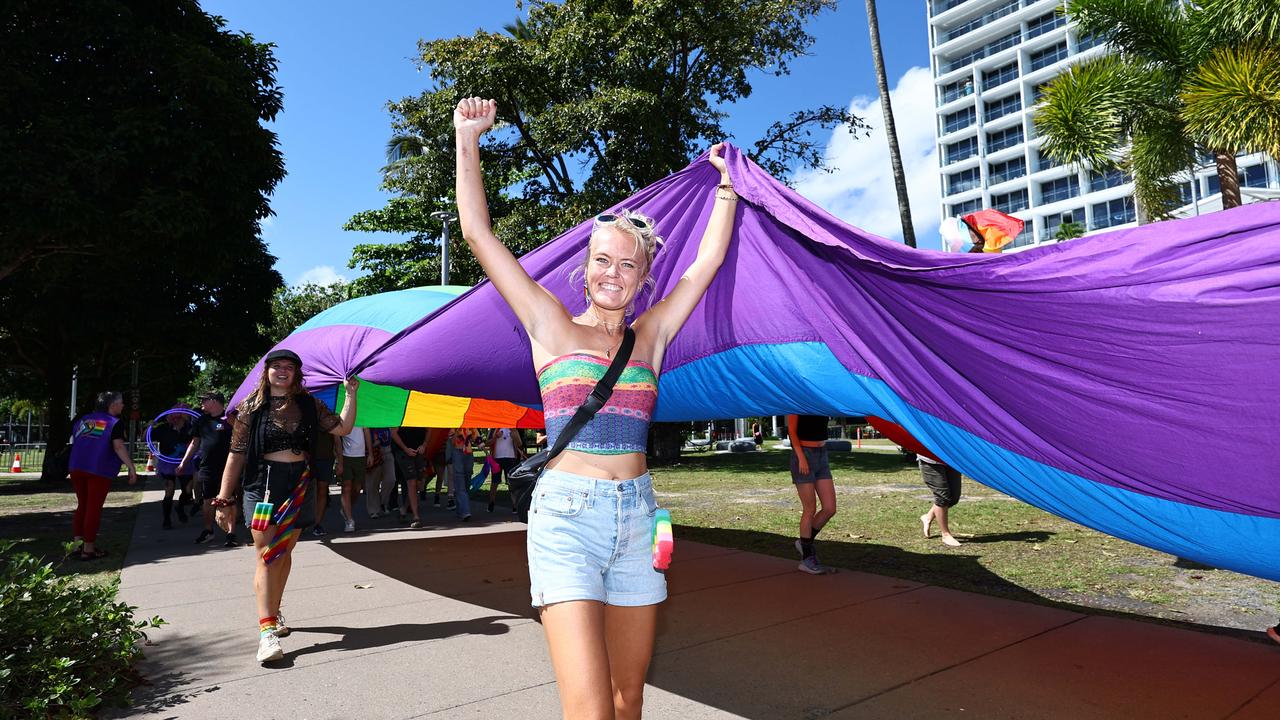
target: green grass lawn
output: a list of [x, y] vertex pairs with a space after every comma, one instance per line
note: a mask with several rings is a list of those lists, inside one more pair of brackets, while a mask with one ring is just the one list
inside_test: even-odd
[[105, 504], [97, 545], [108, 550], [108, 557], [92, 561], [80, 561], [73, 556], [64, 559], [63, 543], [72, 539], [72, 517], [76, 504], [76, 497], [69, 481], [51, 486], [38, 480], [13, 476], [0, 476], [0, 537], [21, 542], [14, 550], [29, 552], [53, 563], [60, 574], [73, 575], [83, 582], [109, 583], [118, 577], [133, 531], [142, 485], [129, 486], [123, 476], [115, 482]]
[[[1102, 534], [1045, 512], [965, 478], [961, 503], [950, 512], [952, 530], [965, 543], [959, 548], [944, 547], [937, 535], [925, 540], [918, 517], [933, 503], [916, 465], [897, 453], [857, 451], [830, 455], [837, 489], [837, 515], [818, 536], [819, 559], [827, 565], [898, 577], [919, 582], [1028, 601], [1126, 613], [1217, 626], [1257, 630], [1274, 623], [1280, 612], [1280, 586], [1264, 580], [1202, 566]], [[671, 509], [679, 537], [792, 558], [801, 507], [789, 478], [786, 450], [739, 454], [687, 453], [679, 464], [653, 470], [660, 503]]]

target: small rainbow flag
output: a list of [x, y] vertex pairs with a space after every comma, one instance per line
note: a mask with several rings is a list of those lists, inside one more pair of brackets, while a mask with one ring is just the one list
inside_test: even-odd
[[105, 433], [108, 421], [99, 419], [97, 420], [87, 419], [82, 422], [76, 437], [100, 437]]
[[655, 514], [652, 539], [653, 567], [658, 570], [665, 570], [669, 568], [674, 548], [674, 537], [670, 512], [665, 509], [658, 509]]

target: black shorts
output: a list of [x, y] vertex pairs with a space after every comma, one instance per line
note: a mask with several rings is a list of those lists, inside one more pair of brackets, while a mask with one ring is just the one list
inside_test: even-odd
[[919, 462], [925, 484], [933, 492], [935, 505], [945, 508], [949, 508], [957, 504], [961, 496], [961, 473], [948, 465], [940, 463], [931, 463], [923, 460]]
[[218, 496], [221, 490], [222, 472], [222, 468], [206, 468], [202, 467], [197, 470], [195, 492], [199, 498], [206, 499], [211, 499]]
[[421, 455], [409, 456], [397, 447], [393, 451], [393, 455], [397, 466], [403, 479], [407, 481], [416, 481], [422, 479], [426, 464], [426, 458]]
[[335, 471], [335, 459], [330, 458], [328, 459], [317, 459], [312, 462], [312, 473], [313, 482], [320, 485], [327, 486], [331, 485], [336, 480]]
[[[251, 521], [255, 505], [261, 501], [271, 502], [277, 511], [283, 502], [293, 493], [294, 489], [302, 480], [303, 473], [307, 468], [307, 462], [285, 462], [263, 461], [254, 478], [245, 482], [242, 509], [244, 516], [243, 521], [247, 527]], [[313, 488], [307, 488], [295, 525], [302, 530], [314, 524], [314, 513], [315, 493]]]

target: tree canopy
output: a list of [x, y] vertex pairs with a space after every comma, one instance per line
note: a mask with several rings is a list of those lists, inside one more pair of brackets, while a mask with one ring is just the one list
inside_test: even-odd
[[195, 373], [194, 357], [239, 359], [265, 346], [259, 327], [269, 323], [271, 297], [282, 281], [260, 236], [260, 222], [271, 213], [267, 198], [285, 173], [275, 134], [264, 127], [283, 107], [272, 46], [224, 29], [225, 21], [205, 14], [194, 0], [125, 2], [116, 0], [54, 1], [16, 0], [0, 22], [0, 193], [0, 239], [5, 259], [20, 258], [0, 280], [0, 341], [7, 347], [0, 359], [1, 392], [21, 385], [21, 396], [47, 398], [52, 438], [63, 438], [72, 366], [79, 366], [81, 407], [99, 390], [127, 388], [133, 359], [139, 362], [144, 411], [180, 396]]
[[[383, 187], [399, 194], [386, 207], [357, 214], [345, 226], [350, 230], [413, 233], [406, 243], [356, 245], [349, 265], [369, 273], [353, 283], [357, 294], [439, 282], [441, 224], [429, 214], [452, 209], [454, 163], [453, 108], [461, 97], [479, 96], [498, 100], [498, 131], [486, 135], [480, 151], [495, 230], [517, 254], [532, 249], [580, 220], [679, 169], [716, 141], [725, 139], [725, 106], [750, 96], [752, 73], [789, 74], [791, 61], [806, 52], [814, 40], [805, 30], [806, 23], [835, 4], [834, 0], [769, 0], [747, 3], [736, 0], [567, 0], [557, 3], [535, 0], [528, 3], [528, 15], [500, 32], [478, 30], [474, 35], [420, 42], [418, 62], [435, 84], [429, 91], [391, 103], [393, 129]], [[754, 159], [777, 177], [796, 165], [821, 167], [824, 144], [811, 133], [843, 124], [854, 134], [868, 130], [862, 120], [841, 107], [800, 108], [777, 121], [748, 149]], [[455, 283], [474, 283], [481, 274], [458, 236], [450, 254], [450, 273]]]
[[1194, 3], [1169, 3], [1140, 0], [1068, 0], [1063, 11], [1079, 23], [1080, 34], [1105, 39], [1114, 52], [1076, 66], [1049, 83], [1034, 121], [1046, 139], [1041, 150], [1056, 161], [1086, 164], [1098, 170], [1122, 167], [1133, 174], [1140, 219], [1163, 219], [1181, 204], [1176, 183], [1197, 163], [1198, 150], [1214, 154], [1225, 208], [1241, 204], [1235, 156], [1247, 152], [1280, 150], [1280, 2], [1251, 0], [1204, 0]]
[[284, 287], [277, 290], [273, 298], [271, 324], [263, 329], [270, 343], [278, 343], [300, 326], [322, 311], [349, 299], [349, 285], [340, 281], [325, 285], [309, 283], [303, 285]]

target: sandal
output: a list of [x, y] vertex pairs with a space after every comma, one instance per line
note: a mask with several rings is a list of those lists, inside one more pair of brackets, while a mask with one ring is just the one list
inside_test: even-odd
[[81, 550], [78, 556], [81, 561], [88, 561], [103, 558], [107, 556], [108, 552], [104, 549], [99, 548], [91, 553]]

